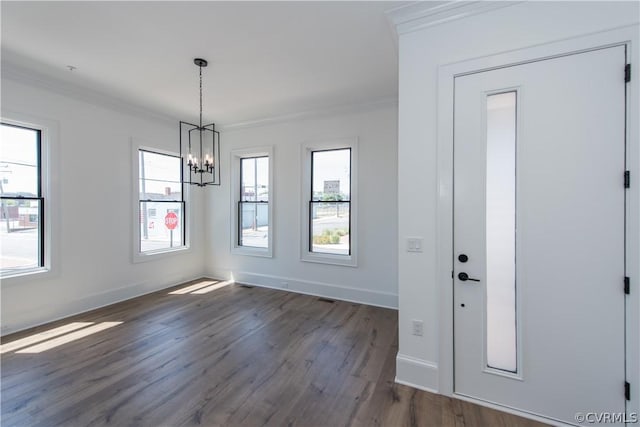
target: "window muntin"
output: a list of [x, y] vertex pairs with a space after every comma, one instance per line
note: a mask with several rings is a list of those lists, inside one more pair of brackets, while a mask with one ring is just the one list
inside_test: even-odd
[[42, 193], [41, 130], [9, 124], [0, 123], [0, 233], [2, 237], [0, 245], [0, 276], [4, 277], [44, 267], [45, 263], [44, 244], [44, 199]]
[[311, 151], [311, 199], [309, 203], [309, 252], [316, 253], [347, 256], [351, 256], [351, 160], [352, 152], [351, 148], [337, 148], [339, 149], [319, 150]]
[[151, 253], [177, 249], [185, 247], [185, 206], [180, 178], [181, 174], [181, 159], [177, 156], [139, 149], [139, 159], [139, 253]]
[[244, 247], [268, 249], [269, 243], [269, 156], [260, 156], [258, 157], [246, 157], [240, 158], [240, 191], [238, 205], [238, 247]]

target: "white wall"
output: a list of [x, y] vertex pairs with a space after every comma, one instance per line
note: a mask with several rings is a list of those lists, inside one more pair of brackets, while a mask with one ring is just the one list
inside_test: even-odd
[[[397, 106], [389, 105], [366, 110], [312, 118], [300, 119], [241, 129], [224, 131], [222, 138], [222, 159], [226, 167], [229, 163], [231, 150], [274, 145], [274, 157], [271, 164], [274, 169], [274, 247], [273, 258], [261, 258], [230, 253], [231, 241], [230, 171], [227, 166], [222, 172], [222, 187], [213, 189], [206, 203], [206, 218], [213, 223], [208, 236], [207, 273], [213, 277], [227, 278], [232, 274], [236, 281], [283, 289], [283, 282], [287, 282], [289, 290], [396, 308], [397, 302]], [[329, 139], [357, 136], [359, 142], [358, 175], [358, 264], [357, 268], [300, 261], [300, 217], [301, 197], [301, 143]]]
[[[178, 151], [178, 123], [149, 118], [91, 103], [25, 82], [12, 80], [3, 75], [2, 86], [2, 115], [10, 118], [14, 113], [56, 123], [58, 132], [52, 168], [54, 198], [44, 202], [53, 207], [53, 272], [3, 280], [1, 285], [2, 333], [7, 333], [129, 298], [201, 276], [203, 272], [202, 238], [196, 233], [192, 236], [192, 250], [153, 261], [133, 264], [132, 259], [132, 233], [138, 233], [132, 222], [132, 152], [130, 139], [134, 138], [149, 146], [172, 151]], [[191, 195], [194, 225], [201, 230], [203, 209], [200, 192], [197, 188]]]
[[[13, 71], [2, 75], [2, 113], [8, 117], [19, 116], [54, 124], [58, 131], [52, 167], [53, 197], [46, 205], [53, 207], [52, 272], [2, 280], [0, 292], [2, 335], [150, 292], [207, 274], [213, 277], [226, 277], [233, 272], [236, 280], [280, 288], [285, 280], [291, 290], [397, 308], [397, 105], [379, 105], [330, 117], [323, 116], [223, 132], [222, 187], [192, 188], [191, 208], [193, 224], [191, 239], [192, 250], [141, 263], [132, 262], [132, 234], [138, 232], [132, 223], [132, 156], [131, 141], [165, 150], [177, 151], [178, 122], [136, 113], [132, 108], [66, 86], [56, 88], [56, 82], [17, 76]], [[345, 136], [359, 138], [359, 256], [357, 268], [308, 263], [299, 261], [300, 146], [303, 142]], [[275, 190], [274, 258], [261, 258], [230, 254], [230, 150], [274, 144]], [[206, 206], [202, 201], [206, 192]]]
[[[400, 343], [397, 364], [397, 380], [427, 389], [442, 391], [439, 381], [439, 366], [451, 361], [440, 361], [439, 335], [441, 331], [439, 324], [441, 309], [439, 305], [439, 290], [441, 285], [437, 279], [437, 238], [438, 234], [437, 211], [438, 196], [437, 175], [437, 137], [438, 69], [442, 65], [638, 23], [638, 2], [522, 2], [478, 15], [435, 25], [399, 35], [399, 121], [398, 176], [399, 218], [399, 317]], [[411, 235], [425, 238], [424, 253], [408, 253], [404, 251], [405, 239]], [[419, 319], [425, 321], [424, 334], [421, 338], [411, 334], [411, 319]], [[634, 78], [637, 78], [638, 58], [636, 43], [633, 53]], [[639, 192], [638, 186], [632, 189], [633, 200], [637, 200]], [[638, 374], [637, 350], [632, 372]], [[633, 101], [637, 105], [637, 86], [633, 86]], [[638, 154], [637, 148], [633, 148], [633, 153]], [[631, 314], [636, 322], [638, 316]], [[637, 146], [638, 141], [630, 141]]]

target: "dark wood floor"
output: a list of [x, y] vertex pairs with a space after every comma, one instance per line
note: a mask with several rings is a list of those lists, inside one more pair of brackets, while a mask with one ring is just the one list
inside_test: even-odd
[[394, 384], [397, 343], [397, 311], [344, 302], [328, 302], [315, 297], [235, 284], [204, 294], [169, 294], [174, 288], [128, 301], [3, 338], [3, 344], [73, 322], [124, 322], [117, 326], [43, 352], [32, 354], [9, 352], [2, 355], [1, 426], [172, 426], [195, 425], [220, 426], [537, 426], [541, 424], [461, 401]]

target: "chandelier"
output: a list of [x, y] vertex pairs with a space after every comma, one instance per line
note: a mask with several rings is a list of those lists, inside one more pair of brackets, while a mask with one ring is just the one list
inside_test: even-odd
[[182, 160], [182, 183], [203, 187], [210, 185], [220, 185], [220, 134], [215, 129], [214, 123], [203, 125], [202, 68], [208, 65], [207, 59], [195, 58], [194, 63], [199, 69], [199, 94], [200, 98], [199, 113], [199, 125], [180, 121], [180, 156]]

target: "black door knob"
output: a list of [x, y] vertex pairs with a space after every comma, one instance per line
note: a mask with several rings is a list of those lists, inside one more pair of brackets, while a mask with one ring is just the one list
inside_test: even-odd
[[481, 280], [470, 278], [468, 274], [464, 272], [460, 272], [458, 275], [458, 279], [462, 281], [473, 281], [478, 282]]
[[463, 263], [466, 263], [468, 260], [468, 256], [465, 254], [461, 254], [458, 256], [458, 260]]

